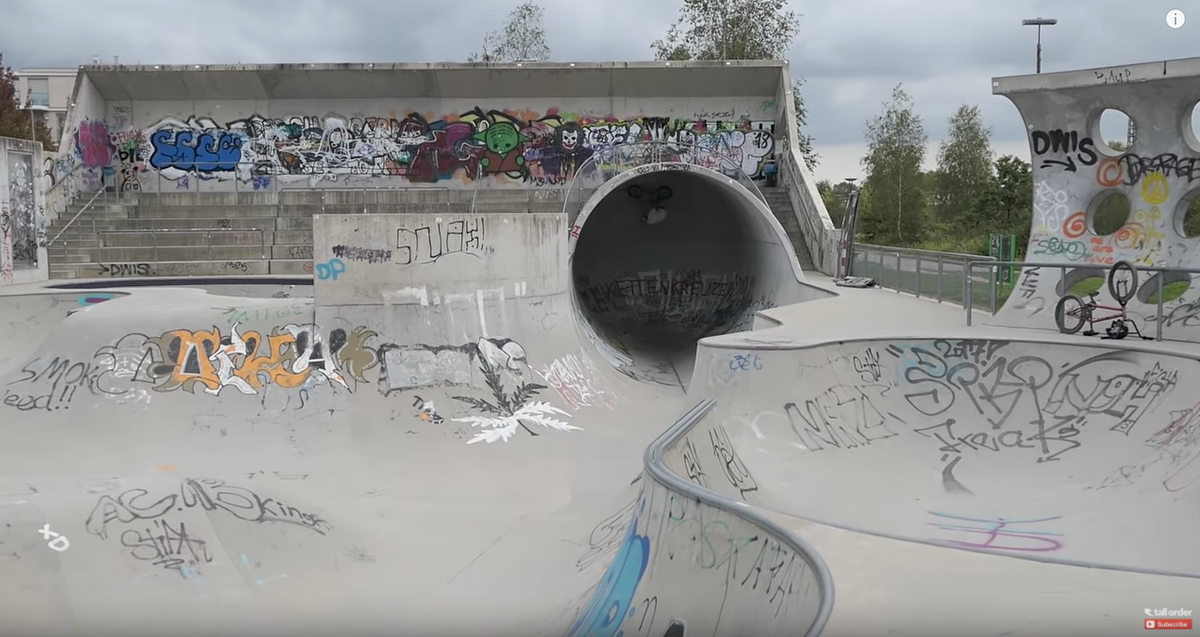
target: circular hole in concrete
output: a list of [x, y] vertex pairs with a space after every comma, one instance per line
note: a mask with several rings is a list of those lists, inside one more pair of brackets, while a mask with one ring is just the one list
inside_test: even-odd
[[1136, 132], [1131, 119], [1124, 111], [1112, 108], [1106, 108], [1101, 112], [1098, 122], [1099, 135], [1105, 149], [1111, 154], [1115, 153], [1119, 154], [1128, 151], [1130, 147], [1129, 140], [1134, 137]]
[[1200, 153], [1200, 101], [1196, 101], [1189, 110], [1187, 108], [1182, 122], [1182, 126], [1183, 136], [1188, 146], [1195, 152]]
[[1187, 273], [1169, 272], [1156, 273], [1143, 282], [1139, 283], [1136, 296], [1139, 301], [1146, 304], [1157, 304], [1159, 293], [1158, 287], [1161, 277], [1162, 285], [1162, 300], [1164, 304], [1179, 298], [1190, 289], [1191, 277]]
[[1200, 237], [1200, 188], [1187, 193], [1180, 202], [1176, 211], [1175, 220], [1176, 231], [1182, 236], [1186, 238]]
[[1130, 199], [1124, 194], [1113, 190], [1101, 193], [1093, 202], [1089, 214], [1091, 230], [1098, 236], [1107, 236], [1115, 233], [1129, 221], [1132, 211]]

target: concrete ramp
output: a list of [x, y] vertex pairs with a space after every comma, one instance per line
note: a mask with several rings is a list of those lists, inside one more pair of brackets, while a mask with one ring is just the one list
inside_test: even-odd
[[[0, 622], [25, 634], [58, 634], [66, 630], [158, 635], [165, 624], [186, 635], [376, 631], [401, 625], [413, 633], [477, 632], [500, 635], [737, 634], [816, 634], [830, 613], [833, 587], [821, 560], [795, 534], [669, 473], [658, 450], [695, 422], [680, 386], [644, 381], [608, 362], [604, 340], [589, 339], [566, 275], [568, 225], [561, 215], [478, 216], [322, 215], [316, 218], [314, 299], [251, 297], [252, 290], [136, 286], [64, 319], [0, 380], [15, 397], [20, 427], [7, 427], [0, 456], [0, 541], [15, 569], [4, 571]], [[61, 552], [48, 543], [61, 535], [70, 545]]]
[[702, 425], [667, 452], [668, 466], [699, 484], [778, 512], [845, 529], [939, 546], [1063, 564], [1186, 577], [1200, 577], [1200, 560], [1188, 547], [1200, 471], [1197, 455], [1200, 415], [1194, 390], [1200, 374], [1195, 358], [1166, 350], [996, 338], [928, 340], [896, 338], [771, 347], [728, 336], [707, 346], [697, 366], [695, 394], [717, 400]]

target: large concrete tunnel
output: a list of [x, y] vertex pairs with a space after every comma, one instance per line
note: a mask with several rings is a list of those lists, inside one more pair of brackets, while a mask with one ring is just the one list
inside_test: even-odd
[[704, 337], [750, 328], [754, 312], [785, 302], [795, 302], [798, 270], [790, 244], [765, 203], [741, 184], [715, 171], [688, 164], [653, 164], [630, 170], [602, 185], [584, 206], [572, 231], [578, 233], [571, 259], [571, 278], [578, 319], [612, 363], [629, 376], [664, 384], [685, 385], [690, 378], [697, 340]]

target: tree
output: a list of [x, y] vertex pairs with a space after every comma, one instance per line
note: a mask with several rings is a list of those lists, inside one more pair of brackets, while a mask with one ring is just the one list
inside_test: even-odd
[[891, 102], [884, 102], [884, 112], [867, 123], [866, 139], [868, 152], [861, 162], [867, 174], [866, 183], [871, 193], [869, 208], [864, 211], [859, 207], [862, 230], [877, 241], [893, 244], [919, 241], [924, 231], [925, 192], [922, 186], [923, 176], [921, 170], [927, 148], [927, 137], [920, 117], [915, 113], [912, 99], [898, 84], [893, 90]]
[[35, 112], [26, 108], [29, 101], [29, 95], [22, 97], [17, 94], [17, 77], [10, 67], [3, 64], [3, 53], [0, 53], [0, 137], [7, 137], [31, 140], [31, 117], [37, 125], [33, 127], [36, 141], [40, 141], [45, 149], [52, 150], [55, 146], [52, 141], [50, 132], [45, 123], [45, 118], [36, 118]]
[[[792, 42], [799, 31], [799, 15], [786, 8], [789, 0], [685, 0], [678, 21], [668, 29], [666, 36], [650, 44], [656, 59], [673, 61], [696, 60], [785, 60]], [[813, 138], [806, 133], [806, 110], [800, 90], [804, 82], [803, 78], [796, 78], [791, 89], [795, 109], [797, 144], [810, 170], [819, 164], [819, 156], [813, 149]]]
[[967, 218], [977, 209], [977, 203], [993, 180], [994, 153], [990, 144], [991, 129], [985, 127], [978, 106], [961, 105], [949, 119], [948, 137], [941, 144], [937, 158], [938, 170], [933, 199], [933, 211], [938, 222], [952, 229], [960, 237], [970, 224]]
[[550, 57], [550, 50], [546, 42], [546, 34], [543, 25], [544, 9], [534, 2], [525, 2], [511, 12], [502, 30], [489, 33], [485, 36], [483, 48], [480, 52], [471, 54], [468, 60], [472, 62], [480, 62], [544, 61]]
[[977, 201], [967, 229], [982, 235], [996, 233], [1016, 235], [1018, 246], [1023, 247], [1027, 245], [1032, 224], [1033, 200], [1033, 185], [1031, 165], [1018, 157], [1007, 155], [998, 158], [994, 163], [995, 173]]
[[854, 186], [851, 182], [845, 181], [834, 184], [827, 180], [820, 180], [816, 185], [818, 191], [835, 226], [840, 227], [844, 221], [848, 201], [854, 190]]

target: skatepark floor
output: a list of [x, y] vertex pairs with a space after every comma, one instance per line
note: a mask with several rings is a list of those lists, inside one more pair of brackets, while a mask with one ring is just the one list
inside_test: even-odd
[[[181, 627], [179, 634], [271, 634], [271, 630], [337, 630], [390, 625], [393, 635], [483, 631], [493, 634], [565, 634], [617, 553], [636, 504], [648, 501], [643, 451], [706, 394], [728, 396], [737, 383], [699, 363], [689, 389], [636, 381], [611, 370], [566, 321], [536, 328], [510, 320], [506, 337], [521, 344], [532, 377], [551, 387], [540, 396], [562, 413], [554, 416], [576, 429], [519, 430], [506, 442], [466, 444], [481, 431], [454, 407], [461, 389], [433, 386], [400, 393], [402, 401], [363, 381], [347, 380], [351, 392], [312, 387], [302, 407], [267, 387], [250, 396], [223, 387], [219, 395], [159, 391], [150, 386], [77, 397], [49, 409], [24, 407], [24, 380], [45, 370], [29, 362], [52, 358], [91, 361], [106, 347], [123, 348], [129, 334], [152, 338], [173, 330], [268, 331], [281, 322], [322, 324], [310, 298], [269, 298], [273, 290], [222, 287], [220, 296], [189, 289], [119, 288], [85, 294], [24, 286], [0, 294], [0, 375], [6, 378], [5, 443], [0, 451], [0, 520], [21, 529], [0, 536], [0, 624], [35, 635], [137, 626]], [[1200, 596], [1197, 576], [1177, 577], [958, 549], [840, 525], [785, 505], [793, 488], [773, 437], [753, 444], [751, 430], [734, 430], [734, 422], [780, 397], [765, 382], [760, 393], [751, 383], [720, 413], [763, 498], [753, 508], [807, 542], [827, 565], [837, 596], [822, 635], [1125, 635], [1144, 628], [1144, 608], [1190, 608]], [[1150, 341], [1102, 342], [1050, 332], [966, 325], [963, 309], [880, 289], [838, 289], [835, 298], [764, 311], [779, 326], [709, 338], [702, 348], [780, 355], [869, 337], [881, 343], [956, 339], [1132, 349], [1172, 357], [1194, 346]], [[199, 578], [147, 568], [116, 551], [123, 544], [137, 558], [138, 532], [130, 514], [178, 493], [253, 490], [307, 513], [288, 524], [238, 527], [223, 518], [179, 507], [180, 517], [219, 559]], [[412, 319], [398, 336], [394, 325], [363, 324], [400, 342], [471, 341], [469, 327], [437, 330]], [[696, 585], [693, 608], [709, 602], [704, 583], [674, 580], [651, 567], [645, 583], [667, 609], [670, 589]], [[822, 478], [825, 502], [839, 501], [856, 488], [849, 465]], [[71, 537], [71, 550], [51, 553], [35, 532], [45, 523]], [[687, 634], [734, 634], [701, 621], [689, 622]], [[1130, 544], [1164, 542], [1171, 536], [1114, 538]], [[234, 308], [252, 308], [240, 322], [229, 317]], [[833, 290], [829, 279], [810, 275], [810, 282]], [[1189, 543], [1167, 548], [1195, 554]]]

